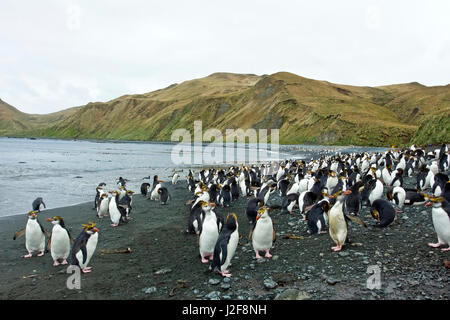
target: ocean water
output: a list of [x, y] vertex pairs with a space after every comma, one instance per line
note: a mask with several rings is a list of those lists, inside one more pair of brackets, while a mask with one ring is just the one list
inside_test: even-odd
[[[13, 138], [0, 138], [0, 177], [2, 190], [0, 200], [0, 216], [24, 214], [32, 209], [31, 203], [38, 197], [42, 197], [48, 209], [66, 206], [93, 201], [95, 196], [95, 189], [99, 183], [104, 182], [109, 191], [117, 188], [117, 178], [122, 177], [128, 179], [127, 188], [140, 194], [140, 185], [144, 182], [151, 182], [153, 175], [157, 174], [160, 179], [170, 183], [173, 170], [180, 171], [180, 179], [184, 179], [189, 168], [195, 168], [201, 166], [194, 163], [194, 152], [188, 155], [191, 161], [184, 163], [178, 163], [172, 154], [175, 144], [171, 143], [113, 142], [76, 140], [39, 139]], [[337, 152], [366, 151], [384, 149], [341, 147], [307, 146], [280, 146], [279, 153], [264, 150], [259, 160], [264, 161], [290, 158], [309, 159], [320, 154], [328, 154]], [[249, 159], [248, 145], [236, 145], [234, 159], [223, 159], [218, 163], [240, 164]]]

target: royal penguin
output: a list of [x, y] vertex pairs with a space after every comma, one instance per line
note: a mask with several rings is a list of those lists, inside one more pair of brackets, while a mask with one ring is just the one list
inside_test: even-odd
[[215, 246], [214, 251], [213, 258], [210, 269], [213, 271], [218, 271], [222, 276], [227, 277], [231, 277], [231, 274], [228, 269], [237, 247], [239, 240], [238, 221], [237, 217], [235, 213], [227, 214], [224, 225]]
[[99, 200], [99, 204], [97, 210], [97, 217], [101, 219], [107, 216], [109, 211], [109, 203], [110, 199], [107, 193], [103, 193], [100, 197]]
[[[165, 181], [161, 180], [157, 179], [158, 180], [154, 180], [152, 189], [150, 197], [150, 200], [156, 201], [160, 200], [160, 195], [159, 190], [162, 186], [162, 184], [161, 183]], [[158, 177], [156, 176], [155, 176], [156, 178]]]
[[282, 201], [282, 206], [281, 213], [288, 212], [286, 213], [292, 214], [294, 209], [298, 202], [298, 195], [294, 193], [292, 193], [285, 196]]
[[168, 189], [165, 187], [161, 186], [157, 191], [159, 195], [160, 201], [162, 205], [166, 205], [169, 199], [170, 199], [170, 195]]
[[213, 212], [213, 208], [215, 208], [215, 204], [211, 202], [202, 202], [202, 218], [201, 227], [199, 231], [199, 237], [198, 241], [199, 245], [199, 251], [202, 263], [208, 263], [208, 256], [209, 260], [213, 260], [213, 257], [215, 245], [218, 239], [221, 228], [220, 224], [218, 222], [216, 214]]
[[405, 203], [406, 197], [406, 191], [400, 186], [396, 186], [398, 187], [391, 187], [387, 190], [386, 194], [386, 198], [394, 205], [394, 210], [397, 212], [402, 212], [403, 207]]
[[442, 197], [431, 197], [425, 206], [432, 207], [432, 220], [435, 231], [436, 232], [438, 241], [435, 243], [428, 243], [429, 246], [436, 248], [442, 245], [448, 245], [449, 247], [442, 249], [442, 251], [449, 251], [450, 249], [450, 206], [449, 202]]
[[442, 173], [439, 173], [434, 176], [434, 183], [432, 187], [432, 192], [435, 197], [437, 197], [441, 196], [445, 188], [445, 184], [449, 181], [449, 176]]
[[177, 184], [177, 182], [179, 178], [179, 175], [175, 170], [172, 176], [172, 183], [173, 185]]
[[428, 187], [426, 181], [427, 183], [427, 178], [429, 170], [429, 169], [424, 166], [426, 165], [424, 165], [419, 168], [419, 171], [416, 178], [416, 188], [421, 191], [423, 191]]
[[146, 182], [142, 183], [140, 188], [142, 196], [146, 197], [150, 191], [151, 187], [150, 183], [149, 183]]
[[21, 236], [21, 235], [25, 234], [25, 246], [28, 254], [23, 256], [24, 258], [28, 258], [32, 257], [33, 252], [38, 251], [37, 256], [43, 256], [45, 248], [45, 234], [50, 235], [44, 228], [39, 221], [37, 217], [38, 213], [37, 211], [31, 211], [27, 213], [28, 219], [27, 223], [25, 228], [19, 231], [14, 235], [13, 240], [15, 240]]
[[46, 207], [46, 206], [44, 202], [42, 197], [39, 197], [35, 199], [32, 204], [32, 211], [35, 211], [40, 212], [40, 209], [42, 205], [45, 209]]
[[353, 185], [352, 186], [349, 190], [345, 190], [347, 191], [347, 196], [345, 197], [344, 206], [344, 213], [356, 216], [359, 212], [361, 209], [361, 197], [360, 193], [364, 188], [362, 181], [359, 181]]
[[[371, 182], [371, 183], [370, 187], [367, 188], [368, 192], [367, 201], [368, 199], [368, 204], [371, 205], [375, 200], [380, 199], [381, 199], [383, 195], [384, 189], [382, 182], [378, 179], [373, 179]], [[365, 191], [366, 189], [362, 190]]]
[[121, 220], [124, 222], [128, 222], [130, 219], [130, 215], [132, 208], [132, 196], [134, 192], [130, 190], [127, 190], [125, 195], [117, 202], [117, 207], [121, 215]]
[[106, 193], [103, 189], [103, 187], [107, 184], [103, 183], [100, 183], [96, 188], [96, 195], [94, 201], [94, 207], [93, 209], [97, 211], [99, 206], [101, 196]]
[[188, 219], [188, 224], [186, 232], [190, 234], [199, 234], [199, 232], [201, 225], [202, 202], [203, 201], [200, 201], [196, 203], [191, 207], [190, 212]]
[[347, 238], [347, 225], [344, 214], [343, 209], [345, 195], [340, 192], [336, 197], [336, 201], [331, 209], [329, 210], [328, 217], [329, 234], [332, 239], [336, 244], [336, 246], [330, 248], [334, 251], [340, 251], [345, 243]]
[[393, 206], [389, 201], [382, 199], [376, 199], [372, 204], [370, 210], [370, 214], [371, 214], [373, 218], [377, 220], [375, 227], [386, 227], [389, 225], [395, 220], [396, 214], [395, 210]]
[[256, 218], [258, 214], [258, 209], [262, 207], [264, 205], [264, 201], [263, 200], [259, 198], [253, 197], [254, 198], [250, 198], [247, 203], [246, 214], [249, 221], [249, 223], [254, 224], [256, 220]]
[[70, 255], [71, 259], [71, 265], [79, 266], [83, 273], [87, 273], [92, 271], [92, 267], [87, 267], [96, 249], [98, 241], [98, 229], [92, 221], [87, 224], [83, 224], [83, 229], [74, 242], [72, 248]]
[[224, 207], [229, 207], [231, 204], [232, 198], [231, 189], [230, 185], [224, 185], [220, 190], [218, 197], [218, 204], [219, 204]]
[[262, 258], [259, 253], [260, 251], [264, 251], [265, 253], [264, 257], [271, 258], [270, 249], [271, 249], [276, 238], [275, 229], [274, 231], [272, 219], [269, 214], [269, 208], [266, 206], [264, 206], [260, 208], [259, 207], [257, 216], [255, 222], [251, 228], [249, 237], [252, 242], [253, 249], [256, 255], [256, 259], [260, 259]]
[[315, 204], [307, 213], [307, 219], [308, 233], [311, 235], [323, 233], [327, 233], [327, 229], [328, 213], [331, 207], [328, 200], [324, 199]]
[[424, 193], [415, 189], [405, 189], [405, 193], [406, 192], [404, 204], [407, 205], [421, 205], [425, 204], [427, 200], [426, 201], [425, 195]]
[[50, 247], [50, 251], [54, 262], [52, 266], [64, 265], [68, 263], [67, 260], [71, 250], [71, 241], [74, 241], [69, 231], [66, 227], [63, 218], [59, 216], [53, 216], [55, 217], [45, 219], [46, 221], [52, 223], [53, 225], [52, 231], [47, 244], [47, 248]]
[[383, 168], [382, 173], [382, 179], [385, 185], [390, 186], [393, 179], [391, 171], [391, 169], [390, 165], [387, 165]]
[[116, 227], [119, 225], [122, 215], [118, 207], [118, 202], [119, 194], [116, 190], [108, 192], [112, 194], [112, 196], [109, 202], [108, 209], [109, 209], [109, 213], [112, 224], [111, 225], [112, 227]]
[[403, 187], [403, 173], [404, 173], [403, 169], [399, 169], [401, 168], [397, 169], [394, 175], [394, 176], [391, 181], [390, 186], [397, 187]]

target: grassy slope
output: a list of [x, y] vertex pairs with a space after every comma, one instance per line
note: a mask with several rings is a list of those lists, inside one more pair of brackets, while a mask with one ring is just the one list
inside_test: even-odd
[[[216, 128], [223, 131], [228, 128], [275, 128], [280, 129], [280, 142], [284, 144], [309, 143], [325, 144], [384, 145], [404, 145], [413, 142], [420, 143], [449, 141], [450, 86], [427, 87], [414, 83], [377, 87], [361, 87], [342, 85], [309, 79], [285, 72], [281, 72], [268, 76], [263, 76], [223, 73], [216, 73], [204, 78], [191, 80], [149, 93], [137, 95], [126, 95], [105, 103], [90, 103], [83, 107], [63, 111], [59, 113], [39, 117], [24, 114], [10, 109], [9, 122], [5, 127], [0, 120], [0, 134], [9, 133], [50, 137], [169, 141], [175, 128], [185, 128], [193, 132], [193, 120], [203, 120], [203, 131], [209, 128]], [[434, 126], [438, 117], [440, 126]]]

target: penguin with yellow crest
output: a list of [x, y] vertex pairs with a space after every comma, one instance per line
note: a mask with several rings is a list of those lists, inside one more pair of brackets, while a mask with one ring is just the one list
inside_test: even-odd
[[39, 221], [37, 217], [38, 211], [34, 210], [27, 213], [28, 219], [27, 224], [25, 228], [19, 231], [14, 235], [13, 240], [15, 240], [21, 236], [21, 235], [25, 234], [25, 246], [28, 252], [28, 254], [22, 257], [27, 258], [31, 258], [34, 251], [39, 251], [38, 256], [43, 256], [45, 248], [45, 234], [49, 235], [48, 231], [45, 230]]
[[276, 238], [275, 229], [274, 231], [272, 219], [269, 214], [269, 209], [266, 205], [258, 209], [257, 214], [256, 220], [250, 232], [249, 237], [252, 241], [253, 248], [256, 255], [256, 259], [260, 259], [262, 258], [259, 253], [261, 251], [265, 251], [265, 258], [271, 258], [272, 256], [269, 252]]
[[213, 259], [210, 268], [213, 271], [218, 271], [222, 276], [227, 277], [231, 277], [231, 273], [227, 270], [230, 265], [239, 241], [238, 220], [235, 212], [227, 215], [224, 226], [220, 234], [215, 246], [214, 250]]
[[96, 249], [98, 241], [98, 229], [92, 221], [87, 224], [82, 224], [83, 228], [82, 232], [78, 236], [73, 244], [70, 256], [71, 256], [71, 265], [79, 266], [82, 272], [85, 273], [91, 272], [92, 267], [87, 267]]

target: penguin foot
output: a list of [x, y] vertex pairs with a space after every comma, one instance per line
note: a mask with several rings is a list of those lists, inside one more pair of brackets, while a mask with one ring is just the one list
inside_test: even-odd
[[258, 254], [260, 253], [256, 253], [256, 259], [261, 259], [262, 257]]
[[428, 246], [436, 248], [441, 246], [441, 243], [428, 243]]
[[336, 252], [336, 251], [340, 251], [342, 249], [342, 245], [338, 245], [334, 247], [331, 247], [332, 250]]
[[230, 274], [228, 270], [225, 270], [221, 272], [218, 272], [224, 277], [230, 278], [232, 276], [231, 273]]
[[61, 265], [65, 265], [69, 263], [66, 261], [68, 260], [64, 259], [63, 260], [61, 263]]
[[24, 255], [23, 258], [28, 258], [32, 257], [32, 253], [27, 254], [29, 255]]
[[208, 260], [203, 257], [201, 259], [202, 264], [203, 263], [208, 263]]
[[92, 271], [92, 269], [91, 271], [92, 267], [86, 267], [84, 268], [83, 268], [80, 270], [84, 273], [88, 273]]
[[111, 227], [117, 227], [119, 225], [117, 224], [111, 224]]
[[40, 251], [40, 252], [37, 256], [39, 257], [44, 255], [44, 251]]
[[448, 248], [444, 248], [440, 250], [442, 251], [450, 251], [450, 246]]
[[59, 266], [60, 264], [56, 259], [53, 264], [53, 266]]
[[267, 258], [271, 258], [273, 256], [268, 252], [270, 251], [266, 251], [265, 257]]
[[210, 255], [209, 258], [210, 261], [214, 260], [213, 259], [213, 255]]

